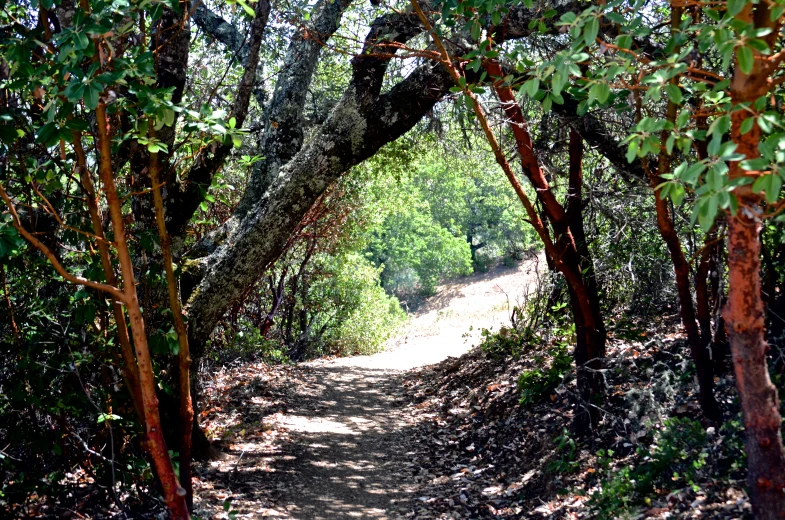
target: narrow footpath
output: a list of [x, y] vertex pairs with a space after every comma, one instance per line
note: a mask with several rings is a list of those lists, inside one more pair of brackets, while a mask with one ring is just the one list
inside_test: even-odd
[[208, 387], [203, 422], [219, 434], [224, 458], [198, 467], [196, 514], [203, 518], [243, 518], [341, 519], [346, 518], [384, 519], [405, 517], [417, 490], [410, 454], [416, 441], [410, 419], [402, 412], [407, 402], [399, 386], [400, 377], [408, 370], [460, 356], [477, 344], [483, 327], [496, 330], [509, 322], [510, 312], [534, 287], [538, 271], [544, 271], [544, 260], [540, 255], [514, 268], [502, 268], [445, 284], [413, 314], [405, 330], [383, 352], [370, 356], [313, 361], [281, 372], [261, 364], [237, 366], [215, 375], [215, 383]]

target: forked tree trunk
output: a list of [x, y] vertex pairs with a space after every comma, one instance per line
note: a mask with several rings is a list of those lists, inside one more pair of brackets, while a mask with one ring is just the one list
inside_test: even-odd
[[156, 384], [146, 334], [143, 317], [137, 296], [134, 271], [125, 235], [125, 227], [122, 212], [122, 201], [117, 191], [112, 169], [111, 139], [109, 133], [104, 101], [99, 101], [96, 111], [96, 121], [98, 137], [100, 173], [114, 234], [114, 243], [117, 250], [123, 284], [122, 290], [130, 324], [136, 355], [146, 432], [145, 447], [152, 460], [155, 471], [161, 484], [165, 501], [173, 519], [177, 520], [189, 518], [186, 500], [186, 491], [180, 486], [171, 461], [164, 438], [160, 418], [156, 393]]
[[[93, 231], [97, 238], [97, 246], [105, 278], [109, 285], [118, 286], [118, 282], [114, 270], [109, 249], [109, 243], [104, 235], [103, 223], [95, 188], [88, 167], [87, 159], [82, 144], [82, 136], [81, 132], [73, 131], [74, 138], [73, 146], [76, 157], [76, 163], [85, 193], [85, 199], [90, 215]], [[145, 423], [137, 362], [133, 350], [128, 333], [128, 327], [121, 303], [114, 300], [111, 304], [117, 330], [117, 335], [120, 346], [120, 351], [124, 365], [122, 369], [122, 376], [130, 394], [132, 403], [141, 427], [144, 429]]]
[[[660, 197], [661, 190], [656, 188], [662, 180], [660, 176], [652, 176], [652, 186], [654, 190], [658, 229], [669, 251], [675, 274], [681, 320], [686, 332], [691, 355], [696, 367], [699, 389], [699, 399], [700, 405], [706, 417], [714, 421], [721, 421], [721, 412], [713, 394], [713, 372], [710, 354], [706, 344], [702, 339], [696, 318], [690, 283], [690, 268], [682, 249], [681, 244], [674, 226], [672, 217], [667, 206], [668, 202]], [[660, 157], [660, 171], [667, 171], [666, 165], [670, 162]]]
[[[595, 328], [588, 327], [577, 300], [577, 296], [572, 288], [570, 288], [571, 306], [576, 325], [576, 363], [590, 371], [591, 384], [596, 390], [601, 390], [602, 382], [599, 370], [602, 366], [599, 358], [591, 359], [587, 357], [593, 345], [601, 342], [604, 346], [606, 338], [592, 258], [588, 247], [583, 218], [583, 160], [584, 148], [582, 136], [574, 129], [570, 127], [569, 144], [569, 181], [566, 208], [566, 220], [574, 241], [579, 266], [590, 305]], [[588, 417], [595, 423], [597, 419], [596, 408], [592, 407]]]
[[[699, 403], [706, 417], [714, 421], [721, 421], [721, 412], [713, 394], [713, 373], [710, 354], [706, 345], [702, 340], [696, 317], [690, 281], [690, 266], [684, 254], [674, 223], [674, 218], [668, 206], [668, 201], [661, 198], [662, 191], [659, 187], [665, 180], [663, 176], [671, 172], [671, 154], [663, 147], [659, 153], [657, 172], [647, 171], [654, 194], [657, 225], [661, 236], [667, 247], [674, 268], [679, 304], [681, 322], [685, 329], [692, 359], [696, 368], [699, 390]], [[679, 30], [684, 7], [673, 5], [671, 16], [671, 33], [676, 34]], [[669, 99], [666, 110], [666, 120], [672, 123], [675, 121], [678, 108], [677, 104]], [[665, 142], [669, 134], [667, 130], [661, 133], [661, 142]], [[670, 80], [670, 85], [678, 85], [679, 75]]]
[[[576, 418], [576, 430], [585, 432], [595, 421], [596, 408], [590, 404], [602, 390], [602, 380], [598, 371], [603, 366], [601, 361], [605, 354], [606, 336], [597, 293], [587, 285], [580, 255], [570, 220], [565, 209], [558, 201], [546, 178], [533, 149], [533, 144], [521, 109], [511, 89], [502, 79], [504, 74], [497, 60], [484, 60], [483, 66], [491, 78], [495, 78], [493, 86], [499, 98], [515, 139], [523, 172], [531, 183], [554, 232], [555, 247], [560, 261], [557, 267], [565, 276], [570, 290], [571, 309], [576, 324], [577, 340], [574, 354], [576, 365], [579, 391], [584, 402], [584, 411], [593, 410], [593, 412], [579, 414]], [[572, 179], [576, 189], [582, 190], [582, 174], [581, 170], [582, 144], [580, 150], [574, 149], [575, 161]], [[585, 234], [583, 230], [582, 217], [579, 210], [573, 217], [585, 248]]]

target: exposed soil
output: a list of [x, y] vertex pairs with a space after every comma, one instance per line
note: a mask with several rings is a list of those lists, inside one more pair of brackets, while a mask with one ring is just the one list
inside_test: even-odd
[[263, 364], [240, 364], [217, 371], [207, 385], [201, 422], [219, 442], [226, 457], [198, 467], [195, 487], [197, 515], [202, 518], [226, 518], [232, 510], [237, 518], [279, 517], [305, 519], [394, 518], [410, 515], [421, 481], [416, 455], [420, 439], [402, 382], [409, 370], [463, 354], [476, 344], [481, 328], [497, 328], [508, 322], [512, 307], [524, 297], [545, 265], [542, 257], [535, 257], [514, 268], [502, 268], [442, 285], [414, 314], [404, 332], [381, 353], [371, 356], [316, 361], [292, 367], [273, 367]]
[[537, 402], [521, 405], [517, 379], [522, 372], [544, 366], [557, 339], [547, 335], [520, 347], [519, 355], [494, 355], [476, 347], [481, 329], [508, 325], [511, 308], [525, 297], [544, 267], [542, 259], [534, 258], [515, 269], [501, 269], [445, 285], [413, 315], [406, 329], [384, 352], [370, 356], [319, 360], [294, 366], [240, 363], [219, 370], [207, 384], [202, 422], [221, 446], [226, 457], [197, 468], [196, 513], [202, 519], [275, 517], [305, 519], [611, 518], [749, 519], [752, 511], [744, 489], [743, 444], [732, 375], [728, 372], [715, 380], [727, 421], [722, 426], [706, 423], [696, 403], [694, 375], [675, 310], [664, 307], [662, 314], [634, 323], [622, 318], [610, 324], [605, 376], [608, 389], [600, 425], [589, 437], [577, 438], [569, 431], [578, 403], [573, 378], [568, 377]]

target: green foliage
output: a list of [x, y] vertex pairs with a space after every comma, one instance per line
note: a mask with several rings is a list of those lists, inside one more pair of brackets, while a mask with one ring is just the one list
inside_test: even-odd
[[[355, 171], [354, 175], [368, 181], [367, 194], [377, 212], [376, 222], [368, 231], [368, 248], [372, 262], [383, 267], [382, 282], [387, 290], [402, 295], [418, 292], [431, 294], [439, 282], [447, 277], [469, 274], [474, 269], [486, 270], [501, 261], [514, 262], [520, 260], [536, 239], [523, 219], [524, 211], [503, 175], [484, 148], [483, 142], [473, 140], [463, 147], [459, 144], [458, 128], [448, 128], [454, 142], [435, 143], [427, 133], [419, 142], [396, 144]], [[400, 147], [406, 147], [406, 157], [400, 157]], [[390, 153], [397, 153], [396, 162], [390, 161]]]
[[434, 221], [425, 204], [412, 203], [401, 206], [401, 210], [387, 218], [381, 231], [374, 235], [369, 247], [373, 260], [384, 266], [383, 277], [385, 286], [396, 292], [406, 293], [408, 288], [417, 288], [424, 294], [432, 294], [439, 281], [445, 277], [462, 274], [471, 273], [470, 246], [463, 237], [457, 237]]
[[556, 447], [556, 457], [548, 463], [547, 468], [550, 472], [559, 475], [570, 473], [578, 469], [580, 464], [577, 458], [578, 448], [575, 440], [565, 428], [554, 440]]
[[529, 338], [527, 334], [521, 332], [516, 328], [502, 327], [496, 334], [488, 329], [482, 329], [481, 334], [482, 340], [480, 345], [483, 351], [496, 358], [518, 357], [524, 349], [525, 343]]
[[652, 443], [642, 443], [637, 449], [638, 462], [634, 466], [618, 467], [614, 465], [613, 450], [600, 450], [597, 454], [598, 465], [603, 471], [603, 478], [598, 490], [591, 495], [588, 504], [601, 517], [618, 517], [625, 514], [634, 514], [636, 508], [649, 505], [658, 497], [685, 488], [697, 493], [701, 489], [696, 483], [704, 476], [709, 463], [725, 472], [733, 466], [736, 470], [744, 465], [742, 430], [738, 419], [734, 419], [725, 424], [719, 433], [722, 437], [715, 440], [722, 449], [721, 453], [711, 453], [712, 447], [709, 437], [699, 421], [689, 418], [674, 418], [664, 420], [662, 428], [654, 433]]
[[[241, 316], [234, 328], [224, 330], [224, 337], [214, 336], [210, 351], [215, 362], [221, 362], [236, 358], [260, 358], [266, 362], [283, 364], [290, 362], [285, 346], [281, 345], [278, 341], [266, 338], [262, 335], [258, 327], [253, 324], [246, 316]], [[220, 343], [220, 349], [214, 344]]]
[[[111, 482], [112, 477], [127, 496], [129, 505], [136, 503], [151, 475], [148, 464], [131, 440], [138, 430], [133, 409], [118, 372], [114, 372], [110, 363], [117, 352], [114, 325], [101, 320], [107, 309], [106, 300], [99, 295], [50, 279], [50, 267], [40, 255], [18, 254], [12, 258], [0, 260], [7, 273], [8, 293], [20, 337], [14, 337], [5, 305], [0, 313], [0, 345], [5, 353], [0, 359], [0, 437], [4, 440], [0, 461], [0, 515], [12, 518], [21, 516], [21, 507], [33, 497], [67, 496], [74, 481], [65, 477], [74, 472], [75, 461], [85, 454], [83, 440], [88, 446], [103, 445], [98, 450], [105, 456], [105, 460], [93, 458], [89, 466], [98, 482]], [[108, 324], [106, 335], [96, 327]], [[110, 462], [114, 450], [114, 465]]]
[[379, 269], [375, 267], [359, 254], [349, 254], [341, 257], [319, 259], [320, 267], [326, 274], [322, 280], [311, 287], [307, 307], [316, 313], [310, 326], [313, 331], [325, 330], [319, 339], [324, 345], [323, 352], [344, 355], [369, 354], [379, 351], [386, 340], [395, 333], [406, 317], [396, 298], [385, 293], [379, 282]]
[[564, 380], [565, 376], [573, 370], [573, 361], [566, 341], [558, 341], [551, 345], [542, 353], [534, 354], [533, 361], [536, 367], [522, 372], [518, 379], [518, 388], [521, 394], [520, 403], [525, 406], [535, 404], [550, 395]]
[[[520, 395], [519, 403], [526, 407], [538, 403], [551, 394], [573, 370], [573, 361], [570, 346], [575, 340], [575, 327], [564, 314], [566, 304], [560, 304], [543, 313], [542, 303], [546, 293], [542, 292], [529, 298], [523, 311], [517, 307], [513, 310], [514, 322], [512, 328], [504, 327], [495, 333], [483, 328], [481, 347], [483, 351], [495, 358], [518, 358], [522, 356], [533, 366], [522, 371], [518, 378], [517, 385]], [[545, 316], [540, 313], [547, 314], [554, 318], [553, 322], [544, 325]]]

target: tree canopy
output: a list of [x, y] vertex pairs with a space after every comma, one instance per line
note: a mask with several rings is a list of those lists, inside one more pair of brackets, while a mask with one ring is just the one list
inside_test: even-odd
[[[198, 423], [200, 369], [233, 349], [262, 351], [268, 360], [299, 360], [322, 355], [378, 351], [406, 317], [399, 303], [414, 306], [448, 278], [519, 261], [533, 251], [544, 250], [553, 279], [549, 301], [530, 315], [568, 307], [573, 325], [571, 363], [560, 349], [561, 374], [574, 370], [577, 388], [574, 430], [584, 435], [601, 424], [607, 335], [618, 327], [620, 311], [643, 314], [669, 298], [676, 304], [698, 381], [699, 403], [707, 421], [724, 420], [713, 384], [719, 361], [730, 351], [746, 431], [749, 495], [758, 518], [777, 518], [785, 512], [785, 467], [779, 398], [769, 373], [770, 347], [782, 342], [785, 268], [783, 249], [785, 133], [783, 110], [785, 4], [781, 0], [659, 1], [412, 0], [389, 3], [147, 0], [0, 0], [0, 259], [6, 315], [2, 318], [4, 421], [17, 421], [19, 410], [31, 409], [30, 441], [16, 446], [26, 457], [64, 432], [90, 431], [83, 418], [99, 409], [98, 424], [120, 423], [114, 406], [130, 411], [128, 435], [143, 438], [127, 465], [129, 476], [150, 462], [172, 518], [186, 518], [192, 505], [191, 456], [204, 457], [211, 449]], [[10, 477], [9, 493], [26, 497], [39, 487]], [[87, 389], [78, 372], [81, 365], [94, 372]], [[103, 456], [83, 441], [88, 459]], [[177, 446], [177, 470], [167, 447]], [[11, 457], [7, 474], [19, 473]]]

